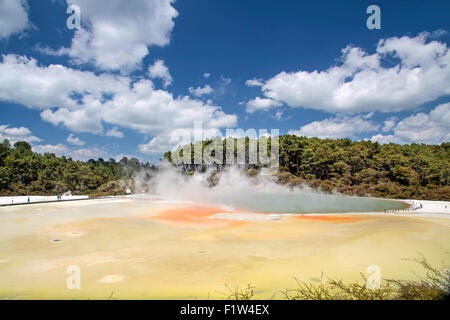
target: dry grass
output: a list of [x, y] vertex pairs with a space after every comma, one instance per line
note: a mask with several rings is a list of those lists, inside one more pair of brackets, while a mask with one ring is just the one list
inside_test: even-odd
[[[385, 279], [379, 289], [371, 289], [366, 285], [367, 279], [362, 273], [363, 282], [353, 282], [345, 283], [343, 280], [326, 277], [322, 272], [320, 284], [307, 283], [296, 278], [295, 277], [296, 287], [292, 289], [287, 289], [280, 291], [283, 299], [290, 300], [442, 300], [449, 299], [450, 289], [450, 267], [444, 263], [442, 267], [435, 267], [428, 262], [425, 257], [419, 254], [419, 258], [406, 260], [417, 262], [425, 271], [425, 276], [419, 276], [415, 273], [419, 280], [399, 280]], [[255, 294], [255, 287], [249, 284], [243, 290], [239, 286], [231, 287], [227, 285], [228, 293], [220, 293], [230, 300], [249, 300], [253, 298]]]
[[327, 277], [322, 274], [321, 281], [319, 285], [307, 283], [294, 278], [297, 284], [296, 288], [292, 289], [287, 289], [281, 292], [284, 298], [288, 300], [383, 300], [390, 299], [393, 293], [393, 289], [389, 284], [379, 289], [371, 289], [366, 286], [367, 279], [362, 275], [364, 282], [362, 283], [355, 282], [345, 283], [343, 281]]
[[247, 286], [241, 289], [238, 284], [237, 286], [232, 287], [227, 284], [225, 284], [225, 288], [226, 287], [228, 292], [224, 293], [220, 292], [219, 293], [224, 296], [226, 300], [250, 300], [254, 297], [255, 293], [255, 287], [250, 284], [247, 284]]
[[418, 263], [425, 271], [425, 276], [418, 276], [419, 279], [414, 281], [386, 279], [380, 289], [371, 289], [366, 286], [366, 277], [361, 273], [364, 283], [354, 282], [346, 283], [341, 280], [326, 277], [322, 274], [320, 285], [306, 283], [295, 278], [297, 285], [296, 289], [287, 289], [281, 292], [285, 299], [292, 300], [441, 300], [449, 298], [450, 290], [450, 267], [445, 265], [439, 268], [430, 264], [422, 254], [417, 259], [407, 259]]
[[412, 281], [400, 280], [386, 280], [397, 287], [397, 299], [408, 300], [443, 300], [449, 298], [450, 290], [450, 266], [443, 265], [442, 267], [436, 267], [430, 264], [423, 255], [419, 254], [418, 258], [408, 260], [418, 263], [426, 272], [425, 276], [420, 276], [415, 273], [419, 280]]

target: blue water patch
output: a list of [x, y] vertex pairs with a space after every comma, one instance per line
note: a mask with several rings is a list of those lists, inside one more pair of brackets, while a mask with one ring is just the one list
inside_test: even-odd
[[255, 192], [251, 192], [246, 194], [236, 194], [228, 195], [220, 199], [221, 203], [235, 207], [257, 211], [275, 213], [332, 213], [355, 212], [382, 212], [385, 210], [393, 210], [400, 209], [405, 207], [404, 203], [397, 201], [364, 197], [356, 197], [340, 195], [333, 195], [310, 192], [296, 192], [279, 194]]

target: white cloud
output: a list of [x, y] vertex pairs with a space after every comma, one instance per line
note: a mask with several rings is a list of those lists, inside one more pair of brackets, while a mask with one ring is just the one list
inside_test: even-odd
[[189, 137], [193, 137], [192, 131], [189, 129], [177, 129], [170, 132], [166, 132], [153, 138], [147, 143], [138, 145], [138, 148], [141, 153], [149, 155], [161, 154], [167, 151], [171, 151], [173, 147], [180, 145], [184, 145], [186, 143], [191, 142], [187, 137], [184, 141], [182, 137], [187, 134]]
[[40, 66], [36, 60], [14, 55], [6, 55], [0, 65], [0, 100], [18, 103], [30, 108], [44, 110], [40, 113], [42, 119], [56, 125], [62, 125], [74, 132], [88, 132], [96, 134], [103, 134], [103, 123], [129, 128], [154, 136], [164, 135], [176, 129], [192, 127], [194, 121], [203, 121], [206, 128], [212, 128], [231, 127], [236, 125], [237, 115], [224, 113], [221, 107], [215, 105], [209, 100], [205, 102], [187, 97], [178, 97], [174, 98], [172, 94], [163, 90], [156, 90], [149, 79], [141, 79], [134, 82], [128, 77], [105, 74], [96, 75], [91, 72], [74, 70], [60, 65]]
[[260, 86], [260, 87], [264, 85], [263, 79], [257, 79], [256, 78], [252, 79], [246, 80], [245, 85], [249, 87], [251, 87]]
[[450, 141], [450, 103], [438, 105], [438, 106], [428, 113], [420, 113], [414, 114], [400, 121], [393, 129], [393, 134], [389, 135], [384, 135], [380, 134], [376, 135], [371, 138], [372, 141], [377, 141], [381, 143], [388, 143], [390, 142], [404, 144], [415, 143], [438, 144], [443, 142]]
[[435, 39], [442, 37], [448, 34], [448, 31], [442, 29], [438, 29], [430, 33], [430, 38]]
[[158, 133], [176, 128], [192, 127], [194, 121], [203, 121], [207, 126], [214, 127], [218, 127], [231, 126], [235, 125], [237, 119], [235, 115], [225, 114], [220, 107], [205, 103], [199, 100], [194, 100], [188, 97], [179, 97], [175, 98], [169, 92], [161, 90], [155, 90], [150, 80], [141, 80], [133, 84], [129, 92], [119, 93], [111, 100], [104, 104], [102, 115], [104, 121], [137, 130], [143, 133]]
[[276, 110], [275, 114], [270, 117], [278, 121], [283, 121], [291, 119], [291, 115], [289, 115], [285, 117], [284, 116], [284, 110]]
[[298, 130], [289, 131], [289, 134], [300, 136], [327, 138], [355, 138], [358, 133], [378, 131], [379, 126], [361, 115], [353, 116], [352, 117], [345, 115], [338, 115], [337, 117], [325, 119], [320, 121], [315, 121], [303, 126]]
[[100, 157], [106, 158], [110, 155], [102, 148], [90, 148], [70, 149], [65, 145], [60, 143], [55, 145], [33, 145], [32, 148], [33, 151], [41, 154], [48, 153], [53, 153], [57, 156], [63, 156], [70, 157], [75, 160], [79, 160], [84, 161], [91, 159], [96, 159]]
[[55, 145], [36, 145], [32, 147], [33, 151], [39, 153], [43, 154], [46, 153], [54, 153], [54, 154], [59, 156], [64, 155], [68, 155], [69, 151], [70, 151], [68, 147], [62, 144], [59, 144]]
[[106, 136], [118, 138], [123, 138], [124, 136], [124, 135], [120, 130], [119, 132], [118, 127], [113, 127], [113, 128], [109, 130], [106, 132]]
[[59, 125], [63, 125], [72, 131], [83, 132], [88, 132], [98, 134], [103, 133], [103, 127], [101, 123], [102, 115], [102, 110], [103, 108], [101, 102], [90, 96], [83, 97], [83, 104], [74, 109], [64, 108], [59, 108], [53, 112], [50, 108], [45, 110], [40, 114], [43, 120], [51, 123], [56, 126]]
[[[55, 145], [46, 145], [34, 144], [42, 141], [42, 139], [32, 135], [32, 133], [29, 129], [24, 127], [12, 128], [7, 125], [0, 125], [0, 141], [7, 139], [13, 144], [19, 141], [26, 141], [32, 145], [32, 151], [39, 153], [53, 153], [59, 156], [65, 155], [71, 157], [76, 160], [87, 160], [91, 158], [95, 158], [107, 156], [109, 154], [102, 148], [87, 148], [71, 149], [65, 145], [60, 143]], [[70, 143], [79, 146], [86, 144], [78, 138], [70, 134], [67, 140]]]
[[383, 132], [388, 132], [392, 130], [395, 126], [397, 122], [397, 117], [392, 117], [388, 119], [384, 121], [383, 120], [384, 125], [382, 129]]
[[207, 72], [203, 74], [204, 79], [205, 78], [209, 78], [210, 77], [210, 73], [207, 73]]
[[405, 142], [399, 139], [393, 135], [388, 135], [378, 134], [373, 136], [367, 140], [371, 140], [373, 142], [377, 142], [383, 144], [392, 143], [405, 144]]
[[112, 157], [112, 158], [117, 161], [119, 161], [123, 158], [125, 158], [125, 157], [129, 159], [134, 158], [138, 159], [140, 162], [144, 162], [144, 160], [139, 157], [134, 155], [124, 154], [119, 154]]
[[[335, 113], [352, 113], [378, 111], [391, 112], [413, 109], [425, 103], [446, 95], [450, 94], [450, 52], [445, 44], [437, 41], [429, 41], [429, 33], [423, 33], [413, 38], [406, 36], [399, 38], [395, 37], [380, 41], [375, 54], [368, 54], [363, 49], [349, 46], [342, 50], [342, 56], [340, 64], [323, 71], [314, 71], [282, 72], [265, 82], [262, 88], [264, 95], [269, 98], [283, 102], [292, 107], [302, 107], [322, 110]], [[393, 56], [399, 63], [391, 67], [385, 67], [384, 61], [394, 61]]]
[[66, 141], [72, 145], [81, 146], [85, 145], [85, 142], [81, 140], [77, 137], [75, 137], [72, 133], [67, 137]]
[[0, 0], [0, 38], [6, 38], [14, 34], [21, 32], [29, 26], [27, 7], [25, 0]]
[[198, 88], [189, 87], [189, 92], [192, 94], [197, 97], [200, 97], [204, 95], [208, 95], [212, 93], [214, 90], [208, 85], [203, 86], [205, 87], [196, 87]]
[[163, 60], [156, 60], [153, 65], [150, 65], [148, 69], [149, 77], [153, 79], [158, 78], [162, 79], [164, 83], [163, 84], [164, 88], [167, 88], [172, 82], [173, 81], [168, 69]]
[[277, 111], [274, 116], [275, 119], [277, 120], [281, 120], [283, 115], [283, 111], [281, 110], [277, 110]]
[[[173, 0], [133, 0], [132, 6], [128, 1], [118, 0], [67, 0], [67, 4], [74, 4], [79, 6], [81, 10], [82, 28], [75, 31], [70, 48], [60, 48], [52, 53], [60, 55], [67, 54], [76, 64], [93, 63], [97, 68], [105, 70], [116, 70], [129, 71], [140, 67], [143, 59], [149, 52], [148, 47], [153, 45], [162, 46], [169, 44], [171, 32], [174, 26], [173, 19], [177, 17], [178, 13], [172, 6]], [[51, 54], [51, 49], [46, 51]]]
[[0, 100], [19, 103], [29, 108], [40, 109], [46, 109], [59, 106], [69, 109], [75, 109], [79, 107], [78, 100], [74, 97], [74, 93], [81, 95], [88, 96], [98, 100], [102, 99], [103, 94], [113, 93], [128, 90], [130, 79], [127, 77], [121, 77], [108, 74], [95, 75], [94, 73], [86, 71], [79, 71], [59, 65], [40, 66], [36, 59], [10, 54], [2, 56], [2, 60], [0, 64]]
[[252, 113], [256, 111], [264, 111], [269, 109], [273, 107], [277, 107], [282, 105], [283, 104], [279, 102], [269, 98], [264, 98], [256, 97], [256, 98], [247, 102], [247, 105], [246, 110], [248, 113]]
[[221, 80], [223, 81], [225, 86], [230, 84], [232, 80], [231, 78], [226, 78], [228, 77], [221, 76]]
[[222, 96], [226, 94], [233, 79], [225, 77], [222, 75], [221, 74], [220, 78], [215, 87], [215, 91], [216, 95]]
[[41, 139], [37, 137], [32, 135], [32, 133], [28, 128], [22, 127], [17, 128], [13, 127], [9, 127], [9, 125], [0, 125], [0, 142], [4, 140], [4, 139], [8, 139], [12, 145], [13, 143], [20, 141], [26, 141], [30, 143], [34, 142], [38, 142], [42, 140]]
[[202, 140], [209, 139], [213, 139], [218, 136], [223, 138], [224, 134], [219, 128], [206, 125], [203, 122], [202, 127], [202, 135], [197, 137], [195, 134], [193, 126], [188, 128], [180, 128], [173, 130], [164, 132], [164, 133], [155, 137], [145, 144], [142, 144], [138, 146], [141, 153], [152, 155], [153, 154], [160, 154], [174, 149], [175, 147], [182, 146], [188, 143], [195, 142]]

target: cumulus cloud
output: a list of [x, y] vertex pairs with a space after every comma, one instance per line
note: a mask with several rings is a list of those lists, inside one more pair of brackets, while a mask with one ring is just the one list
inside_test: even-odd
[[33, 145], [32, 148], [33, 151], [41, 154], [48, 153], [52, 153], [58, 156], [63, 156], [70, 157], [75, 160], [79, 160], [84, 161], [95, 158], [103, 157], [104, 158], [110, 155], [102, 148], [89, 148], [71, 149], [65, 145], [60, 143], [55, 145]]
[[206, 124], [212, 127], [223, 127], [235, 125], [237, 119], [236, 115], [225, 114], [220, 107], [209, 104], [209, 101], [205, 103], [199, 100], [192, 99], [188, 97], [180, 97], [174, 98], [172, 94], [166, 91], [154, 89], [150, 80], [141, 80], [133, 84], [129, 92], [119, 93], [112, 99], [105, 103], [105, 107], [102, 114], [103, 118], [106, 122], [128, 127], [139, 131], [143, 133], [150, 133], [161, 132], [169, 129], [191, 127], [194, 121], [202, 121]]
[[291, 119], [291, 115], [285, 116], [284, 115], [284, 110], [276, 110], [275, 114], [270, 117], [278, 121], [283, 121]]
[[207, 72], [203, 74], [204, 79], [205, 78], [209, 78], [210, 77], [210, 73], [207, 73]]
[[189, 92], [195, 96], [198, 97], [200, 97], [204, 95], [208, 95], [212, 93], [214, 90], [208, 85], [203, 86], [205, 87], [199, 87], [195, 88], [193, 87], [189, 87]]
[[390, 118], [384, 121], [383, 120], [384, 125], [382, 129], [383, 132], [388, 132], [392, 130], [395, 126], [397, 122], [397, 117], [390, 117]]
[[74, 63], [80, 64], [87, 63], [93, 63], [97, 68], [105, 70], [116, 70], [129, 71], [138, 68], [142, 63], [143, 58], [149, 54], [149, 47], [153, 45], [162, 46], [169, 44], [171, 32], [174, 26], [173, 19], [177, 17], [178, 13], [172, 6], [173, 0], [133, 0], [132, 6], [128, 1], [118, 0], [67, 0], [67, 5], [74, 4], [79, 6], [81, 10], [82, 28], [75, 31], [71, 46], [67, 48], [61, 48], [57, 50], [45, 50], [49, 53], [60, 55], [68, 55]]
[[168, 131], [153, 138], [149, 142], [138, 146], [139, 151], [144, 154], [151, 155], [161, 154], [165, 152], [170, 150], [176, 146], [183, 145], [186, 143], [192, 142], [193, 133], [191, 129], [185, 128], [187, 129], [177, 129], [172, 131]]
[[396, 124], [393, 129], [393, 134], [387, 135], [379, 134], [372, 136], [371, 140], [381, 143], [391, 143], [389, 142], [404, 144], [415, 143], [438, 144], [445, 142], [450, 141], [450, 103], [446, 103], [437, 106], [428, 113], [417, 113], [405, 118]]
[[25, 0], [0, 0], [0, 39], [5, 38], [18, 33], [26, 29], [29, 25], [27, 9], [27, 5]]
[[142, 144], [138, 146], [141, 153], [152, 155], [155, 154], [160, 154], [170, 150], [173, 150], [177, 147], [185, 145], [192, 142], [209, 139], [213, 139], [217, 137], [225, 137], [228, 130], [220, 130], [217, 126], [212, 126], [207, 123], [199, 122], [198, 124], [201, 129], [201, 135], [196, 133], [193, 126], [184, 128], [179, 128], [171, 131], [167, 131], [162, 134], [155, 137], [145, 144]]
[[31, 131], [27, 128], [23, 127], [9, 127], [9, 125], [0, 125], [0, 142], [4, 140], [4, 139], [8, 139], [12, 145], [13, 143], [20, 141], [26, 141], [30, 143], [37, 142], [41, 141], [41, 139], [33, 135]]
[[430, 33], [430, 38], [435, 39], [442, 37], [448, 34], [448, 31], [442, 29], [438, 29]]
[[246, 80], [245, 85], [249, 87], [254, 87], [258, 86], [260, 87], [264, 85], [263, 79], [257, 79], [256, 78], [252, 79]]
[[42, 119], [55, 125], [61, 125], [75, 132], [88, 132], [96, 134], [103, 134], [103, 123], [129, 128], [154, 136], [163, 135], [180, 128], [192, 127], [194, 121], [202, 121], [207, 128], [235, 127], [238, 117], [234, 114], [226, 114], [220, 106], [216, 106], [209, 100], [205, 102], [185, 96], [175, 97], [169, 92], [162, 90], [156, 90], [151, 80], [145, 78], [134, 81], [129, 77], [107, 74], [98, 75], [87, 71], [79, 71], [59, 65], [42, 66], [34, 59], [13, 55], [5, 55], [0, 65], [0, 100], [18, 103], [33, 109], [44, 110], [40, 113]]
[[168, 150], [167, 145], [175, 142], [170, 137], [179, 130], [184, 130], [192, 127], [195, 121], [201, 121], [205, 129], [214, 128], [222, 128], [235, 126], [237, 122], [237, 116], [233, 114], [227, 114], [222, 111], [221, 107], [212, 105], [210, 101], [204, 102], [186, 97], [182, 97], [174, 98], [170, 93], [160, 90], [154, 90], [150, 81], [146, 80], [141, 80], [133, 85], [132, 90], [125, 94], [119, 94], [113, 99], [105, 104], [105, 108], [103, 114], [103, 118], [106, 122], [128, 127], [137, 130], [142, 133], [149, 133], [155, 136], [146, 147], [140, 147], [141, 152], [151, 154], [163, 149]]
[[248, 113], [252, 113], [256, 111], [264, 111], [274, 107], [277, 107], [282, 105], [283, 104], [279, 102], [269, 98], [264, 98], [256, 97], [256, 98], [247, 102], [247, 105], [246, 110]]
[[289, 106], [309, 108], [335, 113], [353, 113], [377, 111], [390, 112], [413, 109], [425, 103], [446, 95], [450, 94], [450, 53], [445, 43], [430, 40], [430, 34], [425, 32], [415, 37], [404, 36], [380, 40], [375, 53], [370, 54], [357, 47], [348, 46], [342, 50], [342, 54], [339, 64], [321, 72], [317, 70], [310, 72], [301, 70], [296, 72], [282, 72], [265, 82], [262, 88], [264, 95], [268, 98], [283, 102]]
[[119, 131], [118, 127], [113, 127], [113, 128], [109, 130], [106, 132], [106, 136], [118, 138], [123, 138], [124, 136], [123, 132]]
[[220, 79], [215, 86], [215, 91], [216, 95], [222, 96], [228, 93], [232, 79], [230, 78], [224, 77], [223, 75], [219, 77], [221, 78]]
[[57, 106], [59, 106], [69, 109], [74, 109], [78, 107], [80, 102], [76, 95], [81, 95], [98, 100], [102, 99], [102, 95], [128, 90], [130, 79], [127, 77], [121, 77], [108, 74], [95, 75], [94, 73], [86, 71], [79, 71], [59, 65], [40, 66], [36, 59], [10, 54], [2, 56], [2, 60], [0, 64], [0, 100], [18, 103], [30, 108], [43, 110]]
[[85, 145], [85, 142], [81, 140], [77, 137], [76, 138], [72, 132], [67, 138], [66, 141], [72, 145], [81, 146]]
[[[24, 127], [10, 127], [7, 125], [0, 125], [0, 141], [7, 139], [13, 144], [19, 141], [25, 141], [32, 144], [32, 151], [43, 154], [46, 153], [53, 153], [59, 156], [65, 155], [71, 157], [76, 160], [87, 160], [91, 158], [106, 157], [109, 153], [102, 148], [86, 148], [72, 149], [61, 143], [54, 145], [46, 144], [48, 145], [36, 144], [43, 140], [33, 135], [29, 129]], [[71, 133], [66, 141], [74, 145], [81, 146], [85, 144], [85, 143]]]
[[167, 88], [172, 82], [173, 81], [168, 69], [163, 60], [156, 60], [153, 65], [149, 65], [148, 71], [149, 77], [153, 79], [158, 78], [162, 79], [164, 88]]
[[103, 132], [103, 127], [101, 122], [102, 118], [102, 106], [101, 102], [90, 97], [85, 97], [83, 100], [84, 103], [77, 108], [72, 110], [68, 108], [59, 108], [54, 111], [50, 109], [43, 110], [40, 115], [43, 120], [51, 123], [56, 126], [62, 125], [73, 131], [80, 132], [88, 132], [96, 134], [99, 134]]
[[355, 138], [357, 134], [376, 131], [379, 129], [380, 126], [369, 120], [370, 116], [357, 115], [356, 116], [339, 115], [333, 118], [330, 118], [319, 121], [315, 121], [303, 126], [298, 130], [289, 131], [289, 134], [300, 136], [327, 138]]

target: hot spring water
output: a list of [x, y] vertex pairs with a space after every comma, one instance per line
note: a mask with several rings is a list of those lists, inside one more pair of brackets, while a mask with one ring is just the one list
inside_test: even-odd
[[219, 202], [233, 207], [263, 212], [276, 213], [327, 213], [350, 212], [370, 212], [400, 209], [404, 207], [403, 203], [394, 201], [371, 198], [355, 197], [340, 195], [332, 195], [310, 192], [273, 193], [257, 192], [250, 192], [246, 194], [230, 194], [218, 200]]
[[212, 188], [209, 184], [211, 173], [196, 173], [191, 176], [184, 175], [168, 166], [165, 170], [161, 170], [152, 180], [152, 189], [155, 194], [165, 199], [171, 200], [196, 202], [215, 206], [220, 205], [237, 209], [243, 209], [262, 212], [281, 213], [326, 213], [349, 212], [369, 212], [400, 209], [404, 207], [403, 203], [394, 201], [364, 197], [356, 197], [340, 195], [327, 194], [304, 187], [297, 188], [292, 190], [274, 182], [274, 177], [270, 175], [260, 175], [256, 177], [250, 178], [242, 171], [237, 169], [230, 169], [219, 173], [217, 183]]

